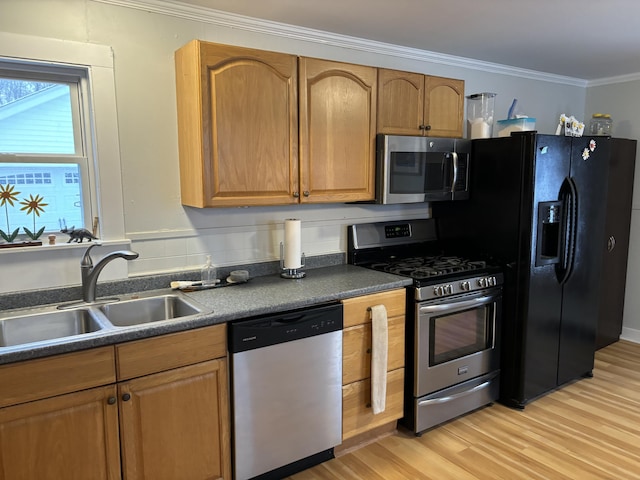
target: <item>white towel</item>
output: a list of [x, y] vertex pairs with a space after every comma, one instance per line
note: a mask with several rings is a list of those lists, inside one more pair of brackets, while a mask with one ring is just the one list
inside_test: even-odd
[[385, 408], [387, 376], [388, 350], [388, 335], [387, 312], [384, 305], [370, 306], [372, 322], [372, 347], [371, 370], [371, 401], [373, 414], [384, 412]]

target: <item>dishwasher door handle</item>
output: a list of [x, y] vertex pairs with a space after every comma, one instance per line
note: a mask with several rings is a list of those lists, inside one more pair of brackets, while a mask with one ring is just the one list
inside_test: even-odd
[[285, 325], [297, 322], [301, 320], [306, 317], [308, 316], [304, 314], [296, 314], [298, 315], [286, 316], [280, 317], [279, 319], [275, 320], [272, 321], [272, 325]]

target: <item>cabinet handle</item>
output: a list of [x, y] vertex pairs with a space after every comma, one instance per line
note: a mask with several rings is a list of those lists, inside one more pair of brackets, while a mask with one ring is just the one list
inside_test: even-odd
[[613, 235], [609, 237], [607, 247], [608, 252], [612, 252], [616, 245], [616, 241], [614, 236]]
[[116, 398], [114, 397], [109, 397], [107, 401], [108, 404], [110, 405], [114, 405], [116, 402]]
[[122, 395], [122, 399], [123, 401], [127, 401], [130, 400], [131, 396], [129, 393], [126, 393]]
[[293, 197], [295, 198], [299, 198], [300, 195], [299, 192], [293, 192]]
[[309, 191], [304, 191], [303, 194], [305, 197], [309, 197], [310, 193]]

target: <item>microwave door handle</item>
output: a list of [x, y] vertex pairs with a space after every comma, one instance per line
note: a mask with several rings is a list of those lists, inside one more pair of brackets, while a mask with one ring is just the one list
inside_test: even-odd
[[455, 192], [455, 187], [457, 182], [458, 174], [458, 156], [456, 152], [451, 152], [451, 157], [453, 161], [453, 174], [451, 188], [451, 190], [452, 198]]

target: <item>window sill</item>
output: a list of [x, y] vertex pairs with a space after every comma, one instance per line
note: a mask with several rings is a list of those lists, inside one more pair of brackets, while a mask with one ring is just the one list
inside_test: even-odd
[[57, 243], [53, 245], [48, 245], [46, 238], [42, 245], [21, 246], [0, 248], [0, 255], [7, 254], [27, 253], [31, 252], [36, 253], [51, 252], [65, 250], [87, 249], [93, 243], [105, 246], [130, 246], [131, 241], [127, 239], [117, 240], [108, 240], [96, 242], [84, 242], [80, 243], [76, 242], [70, 243]]

